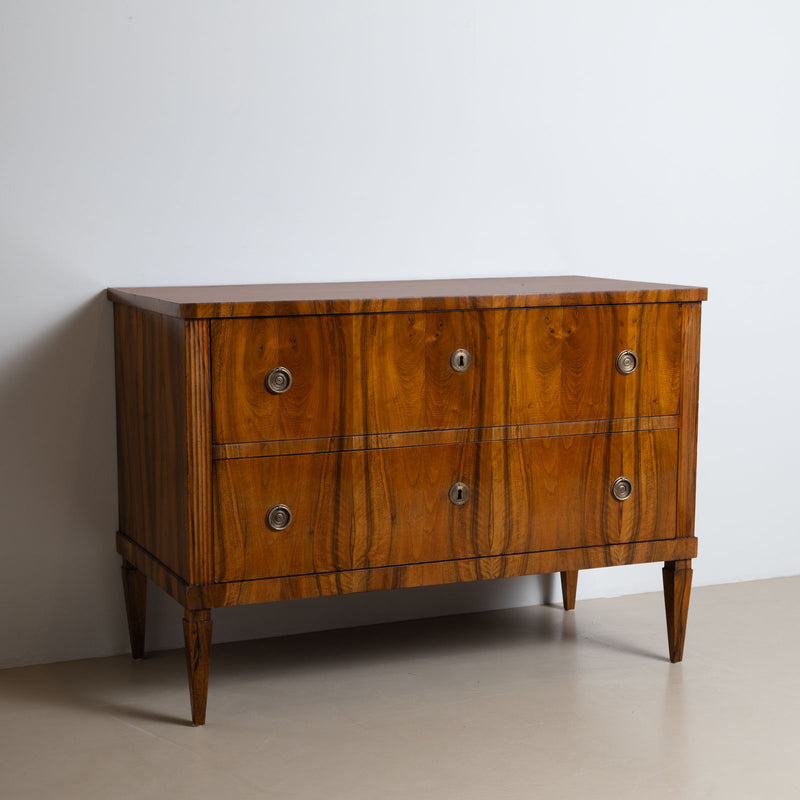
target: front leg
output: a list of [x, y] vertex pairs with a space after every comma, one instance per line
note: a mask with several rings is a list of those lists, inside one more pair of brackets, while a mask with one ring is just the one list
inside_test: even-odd
[[212, 627], [211, 614], [210, 609], [192, 610], [187, 608], [183, 622], [186, 660], [189, 683], [192, 718], [193, 725], [203, 725], [205, 721], [210, 663], [210, 654]]
[[664, 596], [665, 600], [670, 661], [674, 663], [682, 660], [692, 578], [691, 559], [664, 562], [663, 574]]
[[147, 577], [129, 562], [123, 559], [122, 571], [123, 587], [132, 657], [137, 660], [144, 658]]
[[575, 608], [578, 573], [578, 570], [572, 570], [570, 571], [562, 571], [560, 574], [561, 578], [563, 606], [565, 610], [571, 610]]

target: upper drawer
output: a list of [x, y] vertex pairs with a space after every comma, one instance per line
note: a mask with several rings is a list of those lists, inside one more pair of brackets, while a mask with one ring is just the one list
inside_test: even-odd
[[[211, 332], [214, 442], [229, 443], [596, 419], [677, 414], [679, 401], [681, 342], [681, 307], [680, 303], [394, 314], [396, 313], [212, 320]], [[278, 366], [291, 373], [291, 386], [283, 393], [270, 392], [266, 384], [267, 375]], [[636, 353], [636, 370], [625, 375], [616, 368], [617, 356], [626, 349]], [[453, 368], [453, 353], [467, 350], [469, 365], [462, 372]]]

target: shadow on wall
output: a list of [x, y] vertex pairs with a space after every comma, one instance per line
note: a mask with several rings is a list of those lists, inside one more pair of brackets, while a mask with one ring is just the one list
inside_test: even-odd
[[120, 606], [108, 602], [114, 552], [108, 541], [116, 523], [116, 473], [113, 362], [113, 329], [111, 309], [101, 292], [27, 344], [5, 361], [0, 376], [0, 413], [4, 422], [0, 492], [0, 526], [4, 553], [0, 589], [3, 607], [15, 613], [0, 615], [0, 666], [106, 653], [121, 646]]

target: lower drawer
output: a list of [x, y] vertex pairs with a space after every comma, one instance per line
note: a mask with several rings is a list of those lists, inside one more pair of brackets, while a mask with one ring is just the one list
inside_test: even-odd
[[[671, 538], [676, 535], [677, 430], [652, 431], [318, 454], [223, 460], [214, 462], [215, 548], [215, 577], [217, 581], [241, 580], [555, 549]], [[278, 531], [269, 526], [269, 510], [280, 505], [290, 510], [291, 522]], [[450, 499], [450, 489], [457, 482], [465, 483], [459, 506]]]

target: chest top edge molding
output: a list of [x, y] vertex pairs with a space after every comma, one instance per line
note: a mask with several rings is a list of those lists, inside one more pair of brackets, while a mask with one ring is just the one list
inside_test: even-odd
[[610, 304], [697, 302], [707, 299], [707, 288], [701, 287], [631, 281], [579, 276], [520, 277], [358, 282], [126, 288], [109, 288], [106, 295], [110, 301], [167, 316], [188, 319], [244, 317], [469, 310]]

